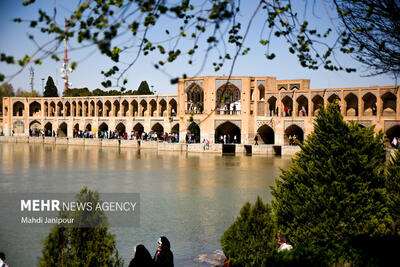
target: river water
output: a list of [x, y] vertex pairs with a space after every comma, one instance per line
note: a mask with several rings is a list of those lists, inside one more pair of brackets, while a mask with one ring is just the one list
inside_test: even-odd
[[[101, 193], [140, 193], [140, 227], [130, 228], [111, 228], [111, 232], [116, 235], [117, 247], [127, 266], [133, 255], [133, 246], [142, 243], [147, 247], [152, 255], [156, 250], [156, 242], [159, 236], [164, 235], [170, 239], [176, 266], [212, 266], [206, 261], [213, 256], [206, 257], [198, 256], [204, 254], [213, 254], [215, 250], [221, 249], [219, 240], [221, 236], [238, 215], [241, 208], [246, 201], [254, 202], [258, 194], [266, 201], [271, 201], [270, 186], [274, 184], [274, 179], [280, 175], [280, 168], [287, 168], [291, 163], [290, 158], [271, 156], [247, 156], [243, 155], [225, 156], [218, 154], [195, 154], [175, 152], [78, 146], [62, 146], [35, 144], [0, 144], [0, 192], [17, 193], [37, 192], [66, 193], [77, 193], [85, 186], [92, 190], [97, 190]], [[19, 228], [11, 226], [0, 230], [0, 251], [5, 251], [9, 266], [36, 266], [41, 254], [42, 242], [49, 232], [49, 227], [27, 227]], [[8, 215], [1, 213], [0, 218]]]

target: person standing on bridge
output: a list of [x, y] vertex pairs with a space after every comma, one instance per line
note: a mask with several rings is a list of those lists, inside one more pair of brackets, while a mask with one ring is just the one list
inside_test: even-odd
[[254, 139], [255, 143], [255, 145], [258, 145], [258, 135], [256, 135]]

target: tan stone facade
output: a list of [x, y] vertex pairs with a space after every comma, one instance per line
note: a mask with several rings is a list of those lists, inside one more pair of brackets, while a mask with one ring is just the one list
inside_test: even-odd
[[56, 130], [61, 134], [72, 138], [74, 129], [87, 130], [95, 132], [99, 130], [114, 130], [130, 132], [134, 130], [176, 132], [180, 132], [180, 141], [184, 143], [187, 133], [193, 133], [198, 141], [208, 138], [212, 143], [224, 141], [246, 144], [254, 143], [254, 137], [258, 135], [259, 143], [283, 145], [288, 143], [288, 136], [295, 135], [301, 140], [313, 130], [313, 119], [317, 112], [319, 105], [325, 105], [336, 100], [340, 102], [341, 112], [346, 120], [353, 120], [364, 126], [376, 125], [375, 131], [382, 130], [389, 138], [400, 135], [400, 90], [394, 86], [352, 88], [310, 89], [310, 80], [278, 80], [274, 77], [231, 77], [228, 82], [227, 77], [206, 76], [182, 79], [178, 82], [178, 95], [124, 96], [93, 97], [27, 98], [4, 98], [3, 111], [3, 129], [5, 135], [27, 135], [32, 127]]

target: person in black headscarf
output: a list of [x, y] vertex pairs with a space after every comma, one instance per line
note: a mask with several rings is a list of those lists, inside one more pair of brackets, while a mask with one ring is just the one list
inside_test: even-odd
[[160, 237], [162, 238], [159, 238], [157, 243], [158, 249], [155, 254], [154, 257], [155, 266], [169, 267], [173, 267], [174, 266], [173, 259], [173, 254], [170, 249], [170, 243], [168, 239], [164, 236]]
[[154, 266], [154, 263], [150, 253], [149, 252], [145, 247], [144, 245], [140, 244], [135, 247], [135, 253], [134, 257], [131, 261], [129, 265], [129, 267], [150, 267]]

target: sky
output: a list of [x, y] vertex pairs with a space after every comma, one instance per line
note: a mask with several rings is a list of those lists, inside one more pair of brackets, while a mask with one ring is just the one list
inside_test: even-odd
[[[348, 55], [339, 55], [338, 59], [342, 65], [355, 67], [359, 70], [355, 73], [333, 72], [322, 69], [316, 70], [309, 70], [301, 67], [296, 56], [289, 53], [287, 44], [281, 39], [274, 38], [271, 46], [272, 50], [277, 56], [274, 60], [267, 60], [265, 56], [266, 48], [259, 43], [262, 26], [266, 15], [260, 11], [255, 17], [244, 45], [251, 48], [247, 56], [239, 56], [234, 67], [233, 76], [273, 76], [279, 80], [294, 79], [310, 79], [312, 89], [351, 87], [383, 86], [396, 84], [394, 78], [389, 75], [384, 75], [369, 77], [363, 77], [366, 73], [362, 71], [362, 66]], [[64, 17], [76, 8], [79, 1], [73, 0], [58, 1], [54, 0], [37, 0], [32, 6], [22, 7], [22, 0], [0, 0], [0, 52], [20, 58], [27, 54], [32, 54], [38, 47], [28, 38], [28, 34], [34, 34], [36, 39], [40, 43], [46, 42], [49, 37], [28, 27], [28, 23], [15, 23], [11, 20], [17, 17], [28, 20], [37, 18], [37, 13], [40, 8], [51, 13], [55, 4], [57, 10], [56, 21], [61, 24]], [[141, 55], [135, 65], [127, 71], [126, 76], [129, 82], [126, 89], [137, 89], [141, 81], [146, 80], [158, 94], [177, 94], [177, 85], [170, 83], [171, 78], [181, 76], [184, 72], [188, 77], [199, 76], [225, 76], [229, 74], [231, 63], [226, 63], [219, 72], [215, 72], [211, 62], [219, 55], [215, 52], [208, 54], [208, 60], [202, 69], [202, 64], [207, 46], [202, 42], [197, 54], [194, 58], [192, 66], [187, 63], [188, 57], [179, 59], [160, 70], [154, 69], [154, 64], [160, 60], [160, 55], [155, 54], [148, 56]], [[100, 83], [105, 80], [101, 74], [101, 70], [106, 70], [113, 65], [111, 60], [101, 54], [93, 47], [82, 49], [72, 49], [78, 47], [74, 41], [70, 41], [69, 59], [78, 62], [78, 67], [69, 77], [73, 88], [87, 87], [91, 90], [98, 88], [104, 89]], [[292, 1], [300, 5], [296, 7], [310, 24], [318, 29], [325, 29], [331, 26], [331, 22], [326, 14], [332, 10], [329, 4], [323, 5], [323, 1], [317, 1], [316, 6], [312, 6], [312, 0], [305, 6], [305, 0]], [[48, 76], [52, 76], [61, 94], [63, 87], [60, 70], [63, 64], [49, 59], [43, 61], [42, 65], [34, 66], [34, 89], [42, 93], [42, 83], [46, 81]], [[155, 40], [166, 38], [164, 29], [168, 29], [172, 32], [177, 32], [179, 27], [173, 19], [164, 19], [159, 26], [151, 31], [149, 36]], [[238, 19], [243, 25], [242, 30], [246, 27], [250, 17], [254, 11], [258, 1], [254, 0], [241, 1], [242, 5]], [[30, 76], [28, 67], [9, 81], [17, 89], [30, 90]], [[16, 73], [20, 68], [0, 62], [0, 72], [8, 76]], [[121, 68], [135, 56], [134, 51], [121, 56]], [[180, 43], [180, 47], [184, 52], [191, 47], [191, 43], [185, 41]], [[165, 47], [173, 47], [175, 43], [166, 43]], [[121, 37], [129, 41], [130, 37]], [[63, 46], [59, 50], [62, 56]], [[201, 1], [191, 1], [197, 4]]]

